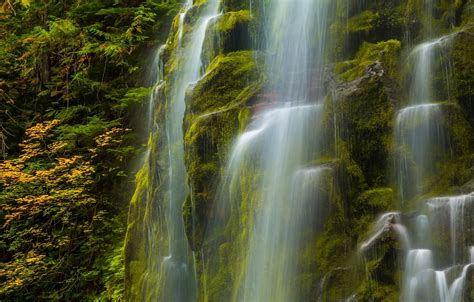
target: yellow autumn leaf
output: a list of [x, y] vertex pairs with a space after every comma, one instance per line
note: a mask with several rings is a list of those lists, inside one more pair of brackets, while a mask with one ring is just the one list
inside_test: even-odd
[[30, 0], [20, 0], [20, 4], [24, 7], [26, 8], [30, 6]]
[[19, 286], [23, 285], [23, 281], [21, 279], [17, 279], [13, 282], [15, 282], [15, 285]]

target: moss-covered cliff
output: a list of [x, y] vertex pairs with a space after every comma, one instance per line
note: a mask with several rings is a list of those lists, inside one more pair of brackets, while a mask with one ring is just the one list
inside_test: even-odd
[[[298, 255], [292, 255], [294, 273], [279, 277], [293, 289], [300, 301], [406, 301], [409, 251], [430, 249], [437, 269], [451, 288], [464, 269], [463, 294], [452, 301], [474, 301], [474, 266], [466, 266], [474, 238], [474, 150], [474, 0], [286, 0], [235, 0], [59, 1], [7, 0], [0, 4], [0, 224], [0, 300], [11, 301], [124, 301], [194, 300], [212, 302], [245, 300], [246, 279], [252, 236], [261, 225], [262, 197], [267, 191], [261, 184], [268, 171], [260, 164], [277, 152], [278, 143], [269, 138], [264, 154], [248, 152], [239, 158], [237, 169], [231, 157], [242, 135], [258, 128], [258, 119], [278, 106], [286, 78], [307, 72], [307, 107], [320, 109], [305, 124], [304, 145], [309, 148], [318, 139], [318, 149], [306, 152], [296, 168], [311, 172], [307, 182], [293, 178], [281, 185], [306, 192], [300, 200], [321, 201], [322, 208], [307, 206], [299, 217], [290, 199], [281, 223], [292, 227], [304, 221], [293, 221], [294, 216], [310, 222], [298, 229]], [[294, 14], [298, 3], [312, 3], [317, 29], [299, 28], [312, 34], [301, 44], [284, 28], [270, 31], [272, 4], [286, 2], [278, 16]], [[319, 61], [297, 70], [285, 64], [295, 58], [277, 58], [282, 39], [273, 50], [267, 46], [274, 34], [305, 46], [303, 61], [320, 54]], [[437, 301], [429, 292], [417, 294], [413, 301]], [[419, 79], [415, 70], [424, 63], [428, 71]], [[255, 141], [247, 148], [262, 149], [261, 142]], [[298, 145], [283, 147], [298, 154]], [[217, 5], [216, 14], [207, 14], [210, 6]], [[320, 15], [316, 4], [328, 4]], [[194, 74], [182, 76], [190, 65]], [[277, 116], [269, 125], [278, 129]], [[431, 85], [427, 94], [420, 82]], [[171, 253], [178, 244], [183, 253]], [[431, 220], [429, 235], [424, 221]], [[288, 27], [302, 20], [289, 20]], [[181, 183], [172, 183], [178, 173]], [[231, 167], [239, 172], [229, 176]]]
[[[332, 52], [326, 58], [326, 90], [323, 127], [326, 134], [324, 157], [315, 163], [328, 165], [335, 171], [328, 186], [331, 193], [330, 214], [316, 240], [308, 242], [301, 258], [301, 273], [297, 281], [305, 301], [336, 301], [350, 298], [360, 301], [396, 301], [401, 294], [403, 269], [403, 244], [394, 230], [387, 230], [375, 236], [371, 230], [380, 214], [401, 209], [393, 162], [399, 153], [394, 138], [397, 112], [409, 103], [409, 53], [418, 42], [449, 34], [439, 64], [448, 62], [449, 70], [436, 69], [432, 75], [435, 83], [449, 83], [439, 86], [436, 102], [443, 112], [442, 126], [446, 133], [447, 155], [437, 159], [436, 169], [423, 185], [422, 194], [414, 197], [402, 219], [408, 223], [421, 198], [469, 191], [469, 184], [474, 178], [473, 162], [472, 61], [472, 1], [438, 1], [428, 9], [419, 1], [382, 1], [362, 2], [335, 1], [334, 6], [335, 14], [329, 27]], [[223, 173], [234, 140], [248, 125], [261, 106], [272, 99], [271, 92], [264, 90], [266, 77], [264, 64], [267, 53], [256, 40], [263, 39], [262, 20], [265, 16], [264, 4], [256, 1], [251, 8], [246, 1], [224, 1], [222, 14], [209, 24], [204, 44], [202, 77], [187, 90], [185, 116], [183, 121], [185, 157], [190, 193], [182, 202], [184, 223], [188, 240], [194, 253], [199, 301], [221, 301], [238, 299], [242, 278], [241, 268], [246, 265], [245, 251], [248, 247], [248, 238], [255, 222], [255, 204], [249, 202], [261, 193], [256, 187], [262, 172], [254, 169], [251, 159], [242, 164], [238, 188], [225, 208], [216, 208], [216, 199], [220, 198]], [[166, 169], [159, 161], [147, 163], [138, 176], [136, 196], [132, 201], [127, 245], [128, 273], [127, 282], [131, 297], [136, 297], [133, 289], [150, 263], [145, 260], [150, 243], [143, 238], [146, 224], [164, 224], [152, 233], [156, 244], [168, 245], [160, 236], [166, 225], [161, 216], [152, 214], [161, 201], [163, 174]], [[177, 41], [177, 20], [167, 45], [167, 75], [180, 66]], [[150, 158], [162, 158], [159, 154], [166, 144], [158, 132], [150, 142]], [[186, 17], [184, 29], [191, 31], [197, 15], [192, 8]], [[158, 127], [163, 126], [164, 111], [161, 103], [154, 110]], [[146, 194], [154, 194], [157, 205], [153, 206]], [[396, 214], [387, 223], [396, 225]]]
[[[449, 138], [450, 157], [443, 160], [438, 171], [425, 188], [427, 194], [449, 194], [473, 178], [469, 157], [472, 152], [471, 126], [467, 123], [471, 120], [468, 104], [473, 96], [463, 96], [469, 93], [469, 87], [459, 87], [469, 81], [470, 74], [462, 74], [473, 60], [467, 56], [468, 51], [459, 51], [460, 45], [471, 45], [465, 40], [469, 35], [470, 29], [468, 13], [459, 10], [466, 10], [466, 3], [442, 4], [434, 6], [432, 14], [426, 14], [418, 3], [380, 1], [375, 4], [351, 8], [345, 28], [348, 32], [339, 56], [348, 60], [336, 63], [332, 94], [328, 95], [327, 107], [329, 119], [327, 126], [333, 127], [336, 134], [334, 145], [334, 156], [340, 161], [338, 178], [341, 194], [340, 200], [327, 224], [327, 229], [306, 257], [310, 259], [313, 277], [307, 276], [311, 295], [306, 298], [316, 300], [318, 295], [328, 302], [353, 296], [362, 301], [394, 301], [399, 295], [402, 284], [400, 266], [401, 249], [394, 233], [381, 237], [357, 262], [357, 247], [367, 238], [370, 227], [380, 213], [396, 210], [400, 206], [396, 201], [396, 191], [388, 187], [393, 186], [392, 161], [395, 151], [392, 138], [396, 113], [406, 102], [406, 89], [402, 72], [407, 52], [413, 45], [414, 41], [419, 41], [434, 34], [427, 32], [428, 23], [438, 35], [452, 31], [451, 26], [458, 26], [447, 51], [454, 68], [450, 71], [452, 83], [447, 94], [451, 99], [438, 101], [451, 102], [444, 111], [445, 125]], [[239, 261], [235, 258], [228, 258], [225, 251], [232, 248], [232, 240], [230, 246], [224, 249], [230, 243], [223, 243], [216, 256], [233, 261]], [[217, 287], [229, 285], [208, 283], [214, 293]], [[314, 290], [322, 279], [326, 280], [320, 291]], [[447, 169], [464, 165], [452, 175]], [[236, 263], [219, 262], [227, 269]], [[210, 296], [210, 300], [219, 300], [222, 296]], [[204, 271], [208, 278], [212, 278], [212, 272]], [[336, 23], [333, 28], [344, 28]], [[226, 154], [225, 149], [215, 154]], [[346, 269], [353, 277], [348, 279]], [[407, 31], [410, 39], [404, 37]]]

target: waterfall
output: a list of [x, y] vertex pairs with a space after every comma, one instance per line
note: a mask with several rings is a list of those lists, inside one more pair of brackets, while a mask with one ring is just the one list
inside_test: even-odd
[[[298, 168], [308, 157], [307, 149], [312, 143], [299, 133], [308, 133], [312, 127], [312, 120], [321, 120], [322, 105], [304, 105], [302, 106], [290, 106], [272, 110], [262, 115], [262, 122], [268, 126], [255, 140], [256, 145], [255, 153], [249, 156], [257, 158], [258, 169], [264, 171], [259, 187], [261, 191], [261, 197], [256, 201], [258, 208], [255, 217], [253, 231], [250, 235], [247, 263], [244, 274], [245, 278], [242, 296], [242, 301], [292, 301], [297, 298], [289, 285], [291, 278], [296, 276], [296, 265], [299, 249], [304, 242], [303, 230], [305, 226], [321, 223], [320, 215], [324, 212], [324, 199], [315, 186], [322, 184], [320, 178], [324, 177], [330, 168], [320, 166], [307, 169]], [[316, 222], [311, 221], [316, 218]]]
[[[262, 124], [261, 131], [255, 138], [255, 155], [257, 169], [264, 172], [258, 186], [261, 195], [255, 200], [256, 210], [253, 229], [249, 237], [247, 256], [247, 264], [242, 273], [244, 279], [239, 299], [243, 301], [294, 301], [299, 299], [297, 287], [293, 283], [297, 273], [298, 256], [304, 243], [304, 228], [315, 224], [321, 224], [326, 202], [314, 187], [322, 184], [320, 178], [324, 177], [329, 170], [325, 166], [301, 170], [300, 166], [305, 164], [314, 153], [318, 151], [323, 108], [320, 104], [311, 104], [311, 98], [320, 98], [322, 91], [313, 94], [310, 88], [312, 83], [321, 84], [322, 58], [325, 40], [327, 1], [303, 0], [299, 1], [279, 0], [270, 4], [270, 16], [267, 22], [268, 51], [270, 56], [267, 61], [270, 89], [275, 96], [274, 102], [284, 105], [276, 105], [256, 119], [256, 123]], [[314, 49], [311, 44], [313, 36], [317, 39]]]
[[151, 134], [153, 130], [154, 122], [154, 110], [156, 103], [160, 101], [160, 96], [161, 90], [165, 84], [164, 79], [164, 60], [163, 56], [166, 48], [166, 44], [159, 47], [154, 57], [152, 68], [152, 73], [154, 77], [154, 84], [152, 92], [149, 99], [148, 116], [147, 121], [148, 119], [148, 133]]
[[[465, 240], [472, 237], [465, 233], [470, 232], [472, 223], [465, 220], [470, 217], [474, 206], [474, 198], [473, 194], [448, 197], [439, 197], [427, 200], [422, 210], [423, 214], [418, 215], [415, 220], [414, 229], [408, 232], [413, 248], [406, 255], [403, 283], [402, 301], [407, 302], [428, 301], [433, 302], [462, 302], [465, 281], [469, 271], [472, 267], [472, 259], [473, 248], [465, 246], [473, 243]], [[441, 250], [444, 246], [439, 247], [438, 238], [445, 238], [450, 237], [451, 247], [446, 249], [447, 255]], [[393, 213], [386, 213], [382, 217], [393, 217]], [[446, 267], [446, 263], [450, 263], [449, 268], [440, 269]], [[457, 272], [459, 277], [453, 278]]]
[[[161, 45], [156, 52], [154, 58], [153, 58], [152, 73], [154, 83], [148, 104], [148, 122], [147, 129], [150, 142], [152, 138], [155, 125], [154, 118], [154, 108], [157, 103], [163, 100], [161, 91], [165, 84], [164, 77], [164, 59], [163, 57], [166, 45]], [[152, 221], [145, 222], [146, 236], [148, 244], [146, 247], [147, 267], [146, 265], [142, 283], [142, 292], [145, 296], [149, 290], [150, 283], [153, 283], [151, 276], [156, 274], [156, 269], [158, 242], [154, 238], [154, 233], [156, 232], [155, 223]], [[150, 165], [151, 147], [150, 144], [144, 156], [145, 160], [144, 165]]]
[[[189, 246], [184, 227], [182, 206], [189, 192], [187, 184], [187, 174], [184, 162], [183, 121], [185, 110], [185, 95], [191, 84], [201, 77], [202, 70], [206, 68], [201, 60], [205, 35], [209, 22], [218, 15], [219, 0], [210, 0], [203, 4], [193, 6], [193, 1], [187, 0], [179, 15], [178, 27], [175, 36], [171, 38], [172, 42], [176, 41], [176, 48], [169, 51], [170, 42], [157, 49], [152, 68], [154, 86], [149, 100], [148, 117], [149, 145], [144, 166], [137, 176], [137, 187], [132, 203], [131, 210], [132, 222], [127, 235], [127, 254], [130, 258], [128, 270], [131, 278], [129, 288], [131, 298], [143, 301], [195, 301], [197, 297], [197, 284], [195, 268], [195, 257]], [[186, 17], [191, 8], [196, 8], [198, 15], [192, 28], [185, 31]], [[179, 66], [165, 75], [165, 53]], [[164, 110], [164, 121], [161, 125], [157, 120], [162, 116], [154, 111]], [[162, 169], [168, 172], [167, 177], [161, 173]], [[162, 125], [166, 129], [158, 129]]]
[[[144, 169], [148, 178], [143, 226], [138, 226], [141, 246], [133, 246], [141, 256], [127, 260], [138, 271], [140, 299], [146, 301], [305, 301], [318, 296], [322, 300], [339, 295], [349, 301], [359, 299], [359, 292], [370, 295], [372, 283], [377, 286], [380, 272], [371, 272], [370, 265], [387, 267], [396, 250], [401, 250], [402, 274], [400, 278], [401, 302], [461, 302], [466, 281], [474, 261], [474, 242], [470, 242], [472, 201], [474, 194], [423, 199], [437, 171], [438, 163], [447, 153], [448, 140], [445, 109], [449, 104], [448, 70], [444, 62], [444, 50], [451, 36], [431, 40], [414, 47], [407, 57], [406, 100], [395, 116], [393, 136], [396, 183], [401, 202], [400, 211], [381, 214], [367, 239], [358, 246], [362, 255], [385, 253], [378, 263], [366, 261], [366, 276], [373, 278], [358, 288], [349, 286], [333, 294], [331, 281], [350, 280], [339, 275], [360, 274], [349, 259], [335, 259], [336, 266], [317, 250], [321, 246], [345, 251], [339, 254], [346, 256], [357, 240], [349, 226], [333, 227], [336, 223], [354, 222], [355, 232], [366, 229], [368, 217], [376, 211], [370, 199], [360, 221], [357, 205], [350, 204], [366, 202], [360, 195], [386, 185], [385, 180], [371, 183], [363, 165], [351, 148], [359, 142], [337, 137], [337, 123], [327, 116], [339, 110], [335, 103], [325, 102], [327, 93], [324, 65], [328, 56], [328, 34], [334, 25], [335, 3], [329, 0], [275, 0], [249, 3], [250, 13], [236, 3], [226, 3], [224, 18], [219, 20], [219, 0], [196, 1], [186, 0], [173, 25], [173, 35], [167, 44], [157, 49], [154, 63], [155, 83], [149, 102], [148, 126], [150, 144]], [[225, 64], [246, 67], [249, 57], [260, 71], [265, 68], [266, 78], [259, 79], [259, 83], [266, 81], [263, 91], [234, 90], [250, 96], [244, 101], [225, 104], [196, 112], [189, 101], [210, 87], [227, 90], [224, 76], [232, 73]], [[245, 50], [246, 61], [233, 60], [234, 52], [216, 49], [226, 39], [240, 38], [244, 29], [258, 32], [262, 37], [257, 50]], [[184, 144], [183, 137], [201, 125], [194, 123], [216, 116], [232, 125], [231, 131], [219, 124], [206, 139]], [[369, 67], [366, 74], [350, 83], [331, 82], [350, 96], [364, 86], [367, 79], [391, 80], [382, 72], [374, 74]], [[212, 160], [196, 162], [210, 167], [195, 174], [192, 152], [195, 147], [203, 157], [212, 156]], [[193, 180], [208, 172], [204, 190], [199, 191], [200, 184]], [[329, 148], [344, 149], [338, 143], [347, 144], [347, 154], [337, 154]], [[336, 180], [340, 175], [344, 194], [338, 194]], [[231, 143], [230, 150], [226, 150], [231, 134], [238, 129], [239, 133]], [[387, 293], [397, 282], [397, 275], [388, 281]], [[206, 182], [217, 175], [217, 188]], [[204, 73], [214, 57], [217, 66]], [[377, 207], [391, 208], [391, 202], [383, 201]], [[437, 76], [439, 67], [445, 69], [444, 78]], [[432, 1], [424, 1], [428, 10], [433, 11]], [[232, 21], [240, 26], [229, 31]], [[193, 241], [191, 250], [185, 230]], [[201, 88], [200, 84], [208, 81], [210, 86]], [[357, 65], [356, 59], [343, 64]], [[186, 229], [183, 217], [183, 203], [185, 207]], [[184, 156], [190, 169], [190, 182]], [[418, 212], [405, 215], [407, 209]], [[381, 240], [384, 245], [379, 250], [377, 245]], [[211, 127], [212, 121], [201, 127]]]
[[403, 204], [406, 198], [414, 197], [420, 193], [423, 182], [427, 176], [431, 175], [435, 167], [435, 162], [437, 158], [437, 152], [442, 154], [442, 149], [445, 145], [445, 136], [443, 126], [443, 115], [439, 104], [429, 104], [429, 103], [406, 107], [399, 112], [396, 119], [395, 136], [395, 143], [399, 150], [397, 157], [397, 180], [399, 192]]
[[265, 18], [268, 84], [266, 89], [272, 100], [268, 103], [258, 105], [264, 110], [256, 113], [246, 130], [236, 139], [229, 157], [215, 205], [217, 217], [224, 217], [225, 209], [229, 208], [236, 213], [245, 209], [245, 221], [249, 236], [244, 237], [244, 248], [241, 252], [244, 262], [234, 277], [234, 300], [245, 301], [299, 301], [301, 293], [296, 280], [299, 269], [298, 265], [304, 246], [312, 242], [317, 231], [321, 229], [329, 208], [329, 199], [332, 183], [332, 168], [326, 165], [315, 165], [311, 163], [323, 150], [323, 107], [322, 98], [325, 92], [322, 88], [324, 50], [326, 45], [327, 18], [330, 0], [276, 0], [268, 3], [264, 10], [266, 14]]
[[[435, 172], [436, 162], [446, 153], [447, 137], [444, 130], [443, 111], [446, 105], [435, 102], [440, 89], [433, 82], [433, 66], [438, 59], [443, 60], [442, 56], [437, 55], [449, 39], [449, 35], [441, 38], [416, 46], [408, 58], [413, 64], [408, 106], [399, 111], [396, 120], [395, 135], [397, 183], [402, 206], [406, 206], [406, 201], [418, 197], [424, 192], [423, 187], [428, 178]], [[464, 209], [467, 203], [471, 203], [472, 195], [435, 198], [427, 201], [424, 206], [424, 213], [417, 216], [415, 226], [415, 233], [412, 237], [413, 249], [407, 252], [404, 273], [402, 299], [408, 302], [423, 301], [460, 302], [462, 298], [463, 283], [465, 272], [457, 279], [451, 282], [447, 278], [447, 270], [439, 270], [442, 265], [450, 263], [450, 270], [456, 270], [458, 265], [462, 265], [464, 257]], [[447, 229], [451, 244], [449, 260], [440, 257], [443, 253], [432, 238], [442, 236], [439, 232]], [[468, 270], [466, 265], [462, 271]]]
[[[395, 144], [397, 148], [396, 161], [396, 170], [399, 195], [403, 206], [406, 201], [422, 193], [424, 181], [435, 172], [436, 161], [446, 153], [447, 137], [444, 130], [444, 118], [443, 109], [447, 104], [436, 103], [437, 98], [443, 96], [449, 96], [449, 68], [443, 53], [444, 48], [450, 40], [451, 34], [431, 41], [420, 44], [413, 49], [408, 58], [408, 66], [411, 70], [409, 87], [408, 106], [400, 110], [397, 114], [395, 132]], [[442, 69], [445, 76], [442, 83], [434, 83], [433, 78], [435, 66]], [[437, 66], [440, 60], [442, 67]]]
[[[449, 100], [449, 65], [443, 53], [445, 47], [450, 40], [451, 34], [415, 46], [408, 57], [409, 81], [408, 106], [399, 111], [396, 118], [394, 138], [396, 149], [396, 180], [402, 208], [421, 208], [421, 214], [417, 215], [413, 225], [407, 227], [407, 233], [413, 246], [405, 255], [401, 301], [408, 302], [463, 302], [464, 280], [468, 271], [470, 259], [466, 255], [465, 231], [471, 227], [464, 224], [466, 205], [471, 209], [472, 195], [433, 198], [424, 202], [422, 206], [406, 202], [418, 199], [426, 190], [427, 181], [436, 171], [436, 163], [446, 154], [448, 137], [445, 132], [444, 111], [447, 105], [438, 101], [444, 99]], [[430, 15], [433, 13], [433, 2], [424, 0], [425, 12]], [[449, 238], [451, 248], [445, 249], [439, 238]], [[432, 25], [430, 20], [427, 31], [428, 37], [432, 37]], [[460, 267], [463, 267], [459, 277], [453, 280], [452, 276], [459, 272]], [[443, 74], [444, 78], [436, 79], [434, 74]]]
[[385, 213], [380, 216], [375, 225], [372, 233], [369, 237], [369, 239], [365, 240], [360, 246], [360, 251], [363, 252], [370, 248], [384, 233], [392, 229], [396, 234], [404, 249], [405, 250], [409, 250], [411, 246], [410, 239], [407, 232], [406, 228], [402, 225], [400, 220], [401, 214], [398, 212], [388, 212], [390, 213]]
[[464, 251], [463, 252], [465, 238], [469, 237], [465, 234], [465, 230], [469, 228], [468, 221], [465, 221], [465, 217], [469, 218], [468, 212], [473, 209], [474, 199], [474, 195], [459, 195], [461, 196], [435, 198], [428, 201], [428, 206], [430, 210], [430, 214], [432, 220], [449, 227], [450, 242], [451, 248], [450, 252], [451, 254], [451, 265], [462, 263]]
[[[202, 12], [194, 31], [190, 33], [190, 40], [181, 51], [182, 66], [172, 76], [172, 81], [166, 118], [166, 133], [168, 141], [169, 163], [169, 185], [168, 189], [169, 195], [169, 211], [167, 219], [169, 231], [169, 255], [165, 257], [162, 263], [161, 288], [161, 300], [166, 301], [195, 301], [195, 288], [196, 284], [193, 260], [184, 229], [184, 224], [182, 216], [182, 205], [189, 192], [184, 157], [184, 148], [182, 124], [185, 112], [185, 95], [189, 85], [199, 79], [202, 67], [201, 56], [205, 35], [209, 22], [218, 15], [219, 0], [210, 0]], [[188, 11], [192, 6], [190, 1], [186, 1], [184, 13], [180, 14], [179, 40], [180, 44], [183, 37], [183, 30], [184, 19]]]

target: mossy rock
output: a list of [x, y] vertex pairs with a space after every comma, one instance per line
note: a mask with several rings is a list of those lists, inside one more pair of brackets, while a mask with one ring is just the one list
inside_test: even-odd
[[396, 84], [387, 76], [386, 69], [378, 62], [367, 67], [364, 76], [349, 83], [342, 83], [336, 93], [333, 109], [338, 121], [337, 127], [340, 131], [340, 139], [345, 142], [351, 159], [360, 167], [369, 186], [378, 186], [387, 184], [389, 180], [386, 167], [390, 165], [389, 160], [393, 152], [392, 134], [395, 103], [394, 95], [397, 88]]
[[375, 43], [363, 43], [353, 60], [341, 62], [336, 65], [336, 71], [340, 76], [343, 79], [347, 81], [352, 81], [364, 75], [368, 67], [376, 62], [381, 62], [390, 77], [394, 79], [396, 78], [398, 66], [398, 57], [401, 47], [400, 41], [394, 39]]
[[460, 26], [464, 26], [470, 23], [474, 22], [474, 11], [473, 7], [474, 3], [473, 0], [455, 0], [454, 7], [455, 7], [455, 11], [456, 25]]
[[207, 70], [205, 75], [196, 85], [188, 96], [187, 101], [187, 114], [200, 115], [202, 119], [204, 114], [215, 114], [217, 110], [222, 110], [246, 104], [253, 95], [261, 89], [264, 80], [263, 73], [261, 68], [262, 56], [256, 52], [250, 51], [240, 51], [227, 54], [218, 55], [211, 63]]
[[350, 267], [338, 267], [325, 274], [323, 282], [321, 283], [321, 287], [318, 299], [312, 300], [320, 302], [344, 301], [352, 301], [348, 298], [351, 297], [356, 289], [355, 286], [357, 283], [357, 273]]
[[[161, 198], [154, 198], [156, 190], [161, 190], [162, 187], [156, 178], [159, 168], [156, 161], [151, 161], [149, 156], [146, 160], [142, 168], [136, 175], [136, 189], [130, 204], [127, 233], [125, 241], [125, 296], [127, 300], [144, 300], [142, 296], [145, 288], [149, 289], [146, 293], [148, 299], [157, 299], [158, 295], [156, 278], [158, 277], [158, 264], [162, 255], [150, 258], [149, 253], [159, 254], [166, 250], [167, 244], [160, 237], [165, 231], [159, 227], [159, 219], [158, 209]], [[158, 147], [157, 138], [149, 140], [150, 149], [156, 151], [155, 147]], [[155, 250], [152, 243], [161, 241], [160, 250]], [[153, 234], [149, 237], [145, 234]]]
[[355, 15], [350, 17], [347, 24], [347, 38], [345, 42], [345, 57], [354, 55], [364, 42], [375, 43], [388, 39], [387, 37], [400, 40], [402, 37], [404, 26], [404, 6], [399, 4], [398, 1], [375, 1], [368, 5], [369, 9], [362, 11]]
[[464, 291], [464, 298], [463, 302], [474, 301], [474, 265], [471, 265], [466, 275]]
[[369, 230], [369, 226], [375, 221], [377, 216], [385, 212], [392, 211], [397, 208], [395, 201], [395, 195], [392, 189], [387, 187], [376, 188], [365, 191], [359, 195], [357, 199], [351, 205], [351, 213], [353, 216], [356, 223], [354, 225], [354, 232], [359, 235], [359, 242], [366, 236]]
[[231, 11], [235, 11], [245, 9], [249, 9], [249, 3], [248, 1], [234, 0], [223, 0], [222, 3], [223, 6], [225, 11], [227, 12]]
[[[333, 213], [328, 225], [328, 230], [319, 237], [316, 247], [316, 255], [317, 267], [320, 273], [324, 273], [324, 283], [321, 288], [320, 297], [321, 301], [335, 301], [344, 300], [355, 293], [357, 297], [367, 296], [366, 291], [372, 278], [378, 280], [380, 287], [396, 293], [396, 289], [388, 272], [396, 271], [394, 259], [399, 248], [395, 235], [391, 232], [384, 233], [371, 247], [368, 254], [358, 254], [357, 249], [357, 238], [361, 241], [366, 238], [361, 238], [361, 234], [368, 234], [369, 227], [376, 219], [377, 215], [394, 208], [394, 194], [392, 188], [374, 188], [363, 192], [349, 203], [350, 212], [344, 215], [340, 210]], [[367, 279], [368, 273], [371, 279]], [[388, 269], [389, 264], [393, 266]]]
[[362, 301], [398, 301], [400, 285], [399, 256], [402, 252], [397, 236], [392, 229], [388, 229], [376, 238], [369, 248], [363, 251], [361, 255], [362, 259], [361, 265], [364, 273], [364, 277], [357, 289], [356, 296]]
[[424, 192], [429, 196], [450, 194], [459, 192], [460, 188], [469, 181], [474, 178], [474, 130], [472, 126], [466, 118], [465, 109], [454, 103], [442, 103], [443, 117], [442, 126], [445, 130], [448, 144], [444, 156], [438, 159], [435, 173], [426, 181]]
[[[194, 205], [194, 209], [185, 209], [186, 230], [192, 247], [197, 248], [202, 242], [210, 209], [213, 201], [221, 169], [227, 158], [230, 144], [241, 128], [242, 119], [248, 111], [247, 107], [252, 97], [263, 87], [264, 79], [259, 56], [256, 52], [246, 51], [241, 51], [217, 56], [210, 65], [204, 76], [187, 95], [187, 105], [184, 125], [185, 135], [185, 159], [189, 177], [189, 182], [192, 195], [184, 206], [189, 207]], [[194, 231], [190, 222], [192, 220], [191, 213], [195, 213], [194, 221], [196, 222]]]
[[[250, 27], [253, 19], [250, 11], [246, 10], [228, 12], [212, 20], [207, 29], [206, 36], [203, 47], [203, 58], [213, 58], [217, 55], [251, 49]], [[209, 62], [204, 62], [206, 67], [211, 63]]]
[[474, 66], [474, 26], [465, 28], [455, 35], [452, 46], [451, 53], [454, 71], [454, 84], [455, 96], [465, 115], [474, 127], [474, 72], [473, 74]]
[[251, 48], [250, 37], [249, 33], [250, 29], [250, 23], [252, 19], [251, 11], [245, 10], [244, 10], [230, 12], [225, 14], [221, 17], [216, 25], [216, 29], [220, 35], [221, 47], [221, 52], [226, 53], [241, 50], [247, 50]]

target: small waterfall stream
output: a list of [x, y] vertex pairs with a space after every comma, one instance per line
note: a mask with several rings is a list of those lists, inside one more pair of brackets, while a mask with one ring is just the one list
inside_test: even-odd
[[[187, 175], [184, 160], [184, 148], [182, 124], [185, 112], [185, 95], [189, 85], [199, 79], [203, 68], [201, 58], [204, 40], [209, 22], [218, 15], [219, 5], [219, 0], [210, 0], [202, 10], [201, 15], [193, 31], [184, 36], [184, 24], [187, 13], [192, 7], [192, 1], [188, 1], [184, 4], [183, 11], [179, 16], [178, 44], [181, 48], [180, 63], [182, 67], [177, 69], [171, 76], [170, 83], [171, 87], [167, 105], [166, 120], [166, 132], [169, 164], [168, 171], [169, 175], [168, 186], [168, 200], [169, 204], [165, 219], [168, 227], [169, 254], [163, 260], [161, 264], [160, 283], [160, 301], [194, 301], [196, 297], [196, 285], [194, 265], [194, 257], [191, 252], [185, 232], [182, 214], [182, 205], [189, 192], [187, 181]], [[182, 42], [186, 38], [186, 43]]]
[[408, 200], [419, 195], [423, 190], [424, 181], [435, 172], [436, 161], [446, 153], [447, 138], [444, 129], [443, 107], [447, 104], [435, 103], [434, 84], [432, 79], [434, 70], [433, 66], [436, 60], [444, 59], [440, 51], [450, 36], [446, 36], [435, 40], [420, 44], [413, 49], [409, 56], [409, 64], [412, 64], [411, 81], [409, 89], [409, 95], [408, 106], [399, 111], [396, 119], [395, 136], [395, 143], [397, 147], [396, 166], [398, 189], [402, 205]]
[[[471, 217], [470, 213], [474, 208], [474, 194], [449, 197], [440, 197], [427, 200], [422, 210], [423, 214], [418, 215], [416, 221], [429, 219], [415, 228], [413, 237], [414, 247], [407, 253], [405, 268], [403, 300], [408, 302], [421, 301], [460, 302], [462, 297], [463, 287], [467, 272], [472, 267], [472, 260], [470, 256], [470, 249], [466, 247], [466, 239], [471, 237], [467, 233], [471, 228], [472, 222], [464, 219]], [[450, 245], [438, 242], [439, 238], [445, 238], [449, 238]], [[416, 240], [422, 237], [423, 235], [425, 240]]]

